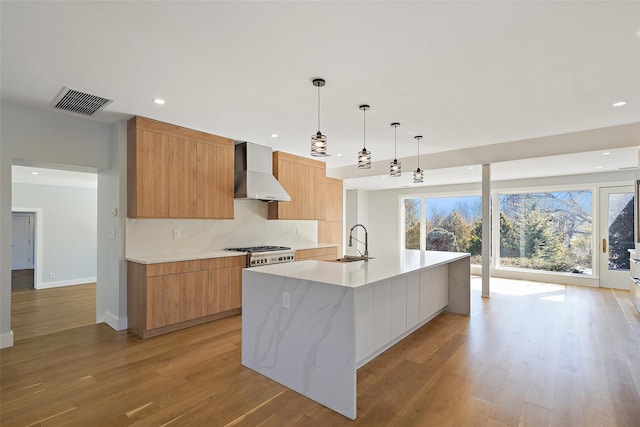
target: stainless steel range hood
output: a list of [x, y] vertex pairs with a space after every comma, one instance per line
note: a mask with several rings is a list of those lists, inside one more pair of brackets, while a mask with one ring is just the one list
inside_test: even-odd
[[242, 199], [268, 201], [291, 201], [290, 196], [272, 174], [272, 148], [248, 142], [236, 141], [235, 146], [235, 177], [234, 181], [235, 195], [235, 199]]

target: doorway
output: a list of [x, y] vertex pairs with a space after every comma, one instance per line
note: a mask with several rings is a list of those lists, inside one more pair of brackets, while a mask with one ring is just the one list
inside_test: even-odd
[[30, 212], [12, 212], [12, 270], [34, 269], [34, 239], [35, 221], [34, 214]]
[[[12, 246], [11, 322], [15, 343], [34, 336], [38, 336], [96, 323], [97, 237], [97, 174], [28, 166], [12, 165]], [[31, 277], [30, 286], [24, 286]]]
[[598, 246], [599, 260], [599, 287], [629, 290], [629, 282], [630, 256], [628, 249], [635, 248], [634, 229], [634, 186], [618, 186], [616, 187], [604, 187], [600, 189], [599, 203], [600, 217], [599, 223], [600, 237]]

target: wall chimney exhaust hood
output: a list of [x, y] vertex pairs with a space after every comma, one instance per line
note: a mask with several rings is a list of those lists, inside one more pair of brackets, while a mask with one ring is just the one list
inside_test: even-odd
[[235, 141], [235, 169], [234, 190], [236, 199], [258, 200], [270, 202], [275, 201], [291, 201], [290, 196], [272, 174], [272, 148], [248, 142]]

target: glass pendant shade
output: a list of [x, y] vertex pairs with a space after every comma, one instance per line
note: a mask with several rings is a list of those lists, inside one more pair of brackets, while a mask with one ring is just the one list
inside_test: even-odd
[[401, 162], [396, 159], [394, 159], [394, 160], [390, 162], [390, 176], [393, 177], [400, 177], [401, 175]]
[[321, 133], [320, 128], [320, 87], [322, 87], [326, 84], [325, 80], [317, 78], [312, 80], [313, 85], [318, 88], [318, 111], [317, 109], [318, 117], [318, 130], [316, 134], [311, 137], [311, 143], [310, 147], [311, 151], [311, 155], [317, 157], [324, 157], [328, 156], [327, 151], [327, 137]]
[[371, 167], [371, 152], [363, 148], [358, 154], [358, 168], [363, 169], [370, 169]]
[[423, 169], [422, 171], [419, 167], [414, 171], [413, 176], [413, 182], [416, 183], [423, 183]]
[[359, 109], [363, 111], [363, 148], [358, 154], [358, 160], [357, 167], [360, 169], [371, 169], [371, 152], [366, 149], [366, 111], [370, 109], [369, 105], [364, 104], [359, 106]]
[[311, 137], [311, 155], [317, 157], [324, 157], [327, 155], [326, 152], [327, 149], [326, 136], [319, 131]]

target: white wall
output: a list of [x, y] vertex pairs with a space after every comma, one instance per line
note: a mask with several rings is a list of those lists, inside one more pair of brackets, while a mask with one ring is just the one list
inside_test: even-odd
[[[372, 235], [369, 220], [369, 192], [355, 189], [347, 189], [345, 199], [345, 233], [345, 254], [350, 255], [359, 255], [358, 250], [364, 254], [364, 245], [353, 240], [353, 247], [348, 247], [350, 231], [353, 226], [357, 224], [361, 224], [365, 226], [369, 232], [369, 251], [371, 255], [371, 241]], [[360, 241], [365, 242], [365, 234], [363, 228], [359, 227], [353, 231], [353, 236]]]
[[[13, 334], [11, 330], [11, 220], [12, 195], [11, 182], [11, 164], [19, 164], [46, 167], [55, 167], [81, 171], [97, 172], [110, 170], [111, 166], [113, 139], [111, 125], [52, 111], [24, 106], [3, 101], [0, 104], [0, 337], [0, 349], [13, 345]], [[117, 259], [122, 255], [110, 253], [110, 259]], [[98, 290], [101, 286], [101, 278], [98, 272]], [[103, 190], [98, 186], [98, 200]], [[98, 216], [98, 230], [102, 225]], [[101, 259], [97, 265], [99, 272]], [[117, 306], [114, 310], [118, 312]]]
[[42, 256], [42, 282], [38, 284], [38, 288], [46, 288], [74, 284], [95, 282], [97, 273], [97, 189], [18, 183], [12, 183], [13, 207], [39, 208], [41, 213], [37, 219], [42, 227], [42, 240], [36, 243], [41, 246]]
[[[293, 247], [302, 247], [317, 244], [317, 221], [267, 220], [267, 202], [244, 200], [234, 200], [234, 220], [156, 219], [127, 219], [126, 253], [128, 257], [174, 254], [192, 254], [219, 250], [230, 247], [238, 247], [258, 245], [277, 245]], [[181, 238], [173, 239], [173, 232], [176, 228], [180, 230]]]
[[126, 213], [126, 148], [127, 126], [126, 121], [122, 120], [112, 125], [110, 159], [110, 168], [102, 171], [98, 174], [98, 233], [97, 237], [98, 247], [98, 282], [96, 300], [96, 322], [104, 322], [116, 330], [123, 330], [127, 328], [127, 292], [125, 247]]

